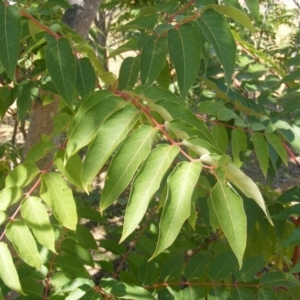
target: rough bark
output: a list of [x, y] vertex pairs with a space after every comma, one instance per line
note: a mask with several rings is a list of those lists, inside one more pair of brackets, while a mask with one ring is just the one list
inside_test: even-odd
[[[53, 131], [53, 118], [57, 110], [59, 100], [57, 97], [51, 104], [45, 105], [38, 99], [33, 103], [32, 108], [29, 128], [23, 151], [23, 160], [26, 156], [31, 147], [41, 140], [43, 134], [50, 135]], [[95, 17], [102, 0], [69, 0], [69, 3], [74, 7], [67, 10], [64, 15], [62, 21], [71, 27], [75, 31], [83, 37], [87, 37], [89, 29]], [[50, 154], [43, 159], [37, 163], [37, 164], [40, 169], [44, 169], [49, 164], [52, 159], [52, 155]]]

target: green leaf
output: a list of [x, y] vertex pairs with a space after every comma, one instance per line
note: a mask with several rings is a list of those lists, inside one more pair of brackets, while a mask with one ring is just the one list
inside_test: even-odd
[[50, 35], [46, 35], [47, 46], [46, 47], [46, 63], [48, 71], [55, 86], [59, 93], [65, 101], [68, 106], [72, 106], [73, 98], [75, 93], [76, 81], [76, 63], [72, 48], [71, 47], [68, 40], [64, 38], [57, 39]]
[[269, 288], [263, 288], [265, 289], [260, 289], [258, 293], [258, 300], [278, 300], [278, 299], [274, 290]]
[[181, 98], [184, 100], [189, 90], [194, 82], [200, 68], [201, 56], [201, 42], [198, 30], [188, 23], [181, 25], [178, 30], [173, 29], [168, 31], [168, 43], [171, 60], [176, 70], [177, 77]]
[[5, 86], [4, 87], [0, 87], [0, 118], [3, 119], [8, 109], [12, 103], [13, 102], [11, 99], [11, 93], [9, 88]]
[[149, 203], [155, 192], [157, 191], [166, 172], [169, 168], [174, 159], [179, 152], [179, 148], [176, 146], [171, 146], [164, 144], [166, 145], [158, 145], [149, 155], [136, 176], [134, 180], [125, 213], [122, 237], [120, 241], [123, 241], [128, 235], [132, 233], [142, 219], [147, 209]]
[[23, 220], [17, 220], [10, 221], [6, 228], [6, 235], [7, 237], [13, 245], [18, 254], [21, 259], [29, 265], [33, 267], [40, 268], [41, 264], [41, 260], [40, 255], [38, 251], [36, 243], [29, 229]]
[[235, 41], [230, 30], [227, 22], [224, 17], [212, 9], [208, 9], [203, 12], [198, 20], [198, 24], [209, 42], [211, 43], [215, 50], [218, 59], [222, 65], [224, 69], [225, 75], [225, 81], [229, 87], [230, 86], [235, 65], [236, 55], [236, 46]]
[[6, 211], [5, 210], [11, 205], [15, 203], [21, 198], [23, 194], [23, 190], [19, 187], [18, 186], [15, 186], [11, 187], [5, 188], [0, 191], [0, 210]]
[[168, 193], [160, 221], [159, 228], [159, 235], [157, 245], [154, 253], [151, 258], [152, 259], [172, 244], [176, 238], [184, 222], [190, 216], [191, 200], [194, 189], [200, 175], [202, 167], [202, 164], [198, 162], [182, 162], [176, 165], [174, 170], [168, 178]]
[[269, 153], [267, 144], [264, 138], [261, 134], [257, 133], [253, 133], [252, 135], [252, 139], [254, 144], [257, 157], [262, 171], [265, 177], [267, 176], [268, 167], [269, 159]]
[[128, 57], [124, 59], [121, 65], [119, 73], [118, 86], [119, 90], [123, 90], [133, 88], [137, 80], [140, 68], [140, 57], [139, 55], [135, 57]]
[[40, 193], [41, 198], [43, 199], [52, 210], [56, 219], [64, 226], [72, 230], [76, 230], [77, 220], [77, 216], [76, 205], [70, 188], [61, 177], [58, 173], [48, 173], [41, 176], [42, 183]]
[[120, 244], [119, 244], [114, 240], [101, 240], [101, 247], [105, 248], [106, 250], [111, 252], [116, 255], [124, 255], [126, 251], [126, 247], [124, 245]]
[[208, 5], [204, 6], [203, 10], [205, 10], [211, 8], [215, 10], [217, 12], [221, 14], [223, 14], [229, 17], [235, 21], [239, 23], [248, 29], [253, 33], [255, 32], [255, 28], [251, 22], [251, 21], [248, 16], [239, 9], [230, 6], [224, 5], [220, 5], [210, 4], [212, 5]]
[[94, 249], [94, 250], [98, 249], [97, 243], [96, 242], [92, 234], [89, 229], [88, 230], [85, 226], [78, 224], [77, 224], [75, 232], [69, 231], [68, 231], [67, 235], [77, 241], [84, 246], [89, 249]]
[[258, 23], [260, 19], [259, 10], [259, 4], [258, 0], [245, 0], [246, 3], [250, 11], [250, 12], [254, 19], [256, 23]]
[[232, 294], [232, 300], [251, 300], [255, 299], [255, 296], [252, 290], [246, 288], [240, 287], [236, 289], [235, 289]]
[[16, 6], [12, 5], [5, 4], [2, 2], [0, 2], [0, 46], [1, 44], [0, 53], [0, 59], [1, 63], [11, 80], [15, 81], [15, 70], [17, 63], [19, 55], [20, 49], [20, 41], [22, 29], [21, 24], [21, 19], [20, 15], [19, 10]]
[[217, 119], [220, 120], [224, 121], [228, 121], [232, 119], [234, 119], [238, 116], [230, 109], [226, 108], [221, 108], [223, 109], [218, 110], [217, 115]]
[[76, 89], [81, 97], [83, 97], [87, 95], [92, 91], [95, 89], [96, 81], [96, 76], [95, 71], [89, 59], [90, 58], [85, 57], [80, 59], [76, 60]]
[[6, 243], [2, 242], [0, 242], [0, 266], [1, 264], [0, 273], [0, 277], [4, 284], [11, 289], [19, 293], [24, 295], [24, 291], [22, 289], [16, 269], [15, 265], [14, 265], [12, 257]]
[[34, 82], [30, 81], [28, 81], [20, 84], [18, 88], [17, 105], [18, 111], [17, 109], [17, 114], [18, 120], [22, 121], [24, 118], [32, 102], [37, 98], [39, 90], [36, 86]]
[[53, 150], [55, 146], [54, 146], [53, 142], [49, 141], [40, 141], [32, 146], [26, 156], [26, 163], [33, 163], [37, 161], [43, 157], [52, 150]]
[[83, 185], [87, 190], [87, 185], [91, 183], [94, 178], [112, 154], [129, 133], [130, 132], [140, 116], [140, 112], [136, 108], [131, 105], [126, 105], [125, 107], [118, 110], [113, 114], [102, 124], [98, 130], [96, 135], [88, 150], [85, 158], [83, 163], [82, 172], [82, 181]]
[[156, 81], [160, 87], [164, 88], [165, 89], [169, 89], [170, 81], [170, 67], [168, 61], [167, 61], [164, 68], [162, 70], [159, 74], [156, 79]]
[[222, 154], [218, 149], [213, 146], [208, 142], [207, 141], [197, 137], [192, 137], [183, 141], [182, 144], [184, 145], [195, 152], [201, 156], [205, 154], [214, 153]]
[[66, 154], [69, 158], [80, 149], [92, 141], [96, 134], [98, 129], [103, 122], [116, 110], [121, 108], [125, 103], [121, 98], [115, 96], [111, 93], [107, 91], [98, 91], [82, 100], [79, 108], [74, 117], [68, 133], [69, 139], [66, 150]]
[[232, 131], [231, 135], [231, 139], [232, 153], [234, 163], [238, 168], [242, 166], [243, 162], [240, 159], [240, 152], [248, 150], [247, 149], [247, 145], [246, 136], [244, 132], [244, 131], [239, 128], [234, 128]]
[[92, 257], [89, 251], [83, 246], [72, 239], [63, 239], [60, 245], [60, 247], [61, 251], [67, 255], [68, 255], [85, 265], [90, 265], [88, 266], [94, 267], [94, 262]]
[[83, 190], [81, 173], [82, 171], [82, 164], [83, 166], [81, 159], [77, 153], [74, 154], [74, 155], [67, 159], [66, 163], [64, 162], [65, 150], [61, 150], [56, 153], [56, 154], [54, 158], [54, 163], [62, 174], [67, 177], [68, 180], [79, 189]]
[[276, 201], [280, 202], [281, 203], [288, 203], [293, 201], [298, 202], [300, 202], [300, 185], [296, 185], [288, 190], [284, 193], [279, 196]]
[[188, 262], [185, 268], [184, 273], [185, 277], [189, 280], [198, 279], [204, 276], [206, 269], [207, 265], [209, 264], [211, 259], [210, 258], [209, 254], [207, 252], [201, 251], [201, 252], [192, 257]]
[[156, 14], [150, 14], [152, 15], [148, 15], [138, 18], [137, 18], [132, 21], [131, 21], [123, 26], [119, 26], [118, 31], [124, 31], [129, 29], [142, 30], [153, 30], [156, 24], [158, 19], [158, 15]]
[[205, 298], [205, 294], [204, 290], [200, 287], [193, 286], [189, 286], [183, 289], [181, 293], [181, 300], [204, 300]]
[[158, 129], [146, 125], [142, 125], [127, 138], [121, 146], [114, 158], [108, 171], [103, 191], [101, 196], [100, 207], [101, 212], [114, 202], [129, 184], [141, 163], [146, 159], [151, 150], [152, 141]]
[[230, 295], [226, 287], [213, 287], [209, 292], [207, 296], [208, 296], [207, 299], [212, 300], [228, 300]]
[[147, 285], [154, 284], [157, 279], [157, 269], [156, 265], [153, 261], [147, 262], [148, 261], [144, 261], [139, 265], [138, 274], [138, 279], [143, 285]]
[[266, 274], [264, 274], [260, 281], [262, 287], [271, 287], [269, 288], [280, 287], [291, 288], [296, 286], [300, 286], [300, 282], [291, 274], [286, 273], [277, 271], [278, 272], [270, 272]]
[[294, 247], [300, 244], [300, 227], [298, 227], [294, 229], [288, 238], [285, 239], [280, 246], [283, 247]]
[[89, 277], [89, 274], [82, 263], [81, 263], [77, 260], [71, 256], [67, 255], [63, 255], [65, 256], [58, 256], [56, 257], [54, 262], [57, 267], [70, 278], [78, 278], [76, 277], [82, 278]]
[[141, 79], [142, 85], [148, 84], [152, 84], [153, 82], [164, 68], [166, 63], [167, 45], [167, 37], [161, 37], [155, 40], [149, 40], [145, 45], [142, 50], [140, 66]]
[[41, 202], [41, 200], [37, 197], [32, 196], [25, 199], [22, 203], [21, 210], [21, 214], [23, 219], [26, 223], [32, 230], [36, 238], [39, 243], [52, 251], [56, 253], [55, 246], [55, 237], [53, 229], [49, 219], [47, 211], [45, 207]]
[[212, 207], [218, 219], [218, 221], [230, 245], [238, 260], [240, 267], [242, 266], [242, 261], [244, 253], [246, 246], [246, 225], [247, 227], [246, 215], [243, 206], [242, 199], [226, 185], [219, 181], [218, 181], [212, 190], [211, 195], [211, 201]]
[[257, 256], [255, 256], [247, 258], [243, 263], [243, 265], [241, 269], [234, 272], [234, 277], [237, 282], [240, 281], [250, 281], [255, 277], [257, 273], [263, 269], [265, 265], [264, 257], [261, 255]]
[[288, 165], [287, 158], [287, 153], [285, 148], [281, 140], [274, 134], [266, 134], [266, 138], [269, 144], [273, 145], [272, 146], [276, 151], [285, 165], [287, 166]]
[[162, 265], [161, 270], [160, 276], [165, 282], [172, 281], [180, 280], [184, 262], [184, 258], [182, 252], [181, 254], [177, 254], [168, 258], [164, 264]]
[[209, 274], [212, 279], [217, 281], [219, 280], [228, 278], [230, 275], [237, 267], [238, 266], [236, 258], [232, 252], [224, 252], [217, 256], [212, 262], [210, 266]]
[[141, 287], [129, 284], [123, 283], [125, 282], [120, 282], [114, 279], [109, 278], [105, 278], [100, 281], [101, 288], [108, 294], [110, 295], [110, 294], [116, 297], [124, 299], [141, 300], [155, 300], [156, 298], [149, 292], [145, 289]]
[[227, 132], [224, 126], [220, 125], [221, 124], [216, 124], [212, 129], [212, 134], [217, 145], [220, 150], [224, 153], [226, 152], [227, 147], [228, 143], [228, 139]]
[[40, 171], [34, 163], [23, 163], [15, 168], [12, 172], [10, 172], [6, 179], [5, 183], [6, 187], [10, 187], [15, 186], [24, 187], [26, 186], [33, 181], [35, 177], [39, 174]]

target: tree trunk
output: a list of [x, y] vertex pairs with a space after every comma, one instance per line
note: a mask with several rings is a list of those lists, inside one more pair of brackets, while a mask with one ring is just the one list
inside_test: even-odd
[[[56, 113], [59, 101], [58, 97], [55, 98], [52, 103], [43, 106], [42, 100], [36, 99], [32, 106], [32, 108], [29, 128], [23, 151], [23, 161], [26, 157], [26, 156], [33, 145], [40, 141], [43, 134], [50, 135], [53, 131], [53, 118]], [[74, 7], [65, 11], [62, 21], [71, 27], [75, 31], [82, 36], [86, 38], [90, 27], [95, 17], [102, 0], [69, 0], [69, 3]], [[49, 154], [37, 163], [38, 167], [43, 170], [50, 163], [53, 158], [53, 154]]]

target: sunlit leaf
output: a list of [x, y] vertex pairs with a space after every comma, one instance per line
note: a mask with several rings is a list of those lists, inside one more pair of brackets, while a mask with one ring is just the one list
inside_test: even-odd
[[47, 211], [45, 206], [41, 202], [41, 200], [37, 197], [32, 196], [27, 198], [22, 203], [21, 210], [22, 218], [31, 229], [33, 232], [38, 242], [42, 245], [54, 252], [56, 252], [55, 247], [55, 237], [53, 229], [50, 223]]
[[24, 293], [21, 286], [16, 268], [13, 262], [13, 260], [10, 252], [8, 248], [6, 243], [2, 242], [0, 242], [0, 266], [1, 264], [0, 273], [0, 277], [6, 286], [15, 291], [21, 294], [25, 294]]
[[152, 140], [157, 131], [156, 129], [146, 125], [142, 125], [127, 138], [122, 145], [115, 156], [108, 171], [103, 191], [101, 196], [100, 207], [101, 212], [113, 203], [129, 184], [141, 163], [145, 160], [151, 150]]
[[90, 183], [112, 154], [130, 132], [140, 116], [140, 112], [131, 105], [127, 105], [123, 108], [118, 110], [113, 114], [101, 125], [96, 134], [95, 138], [91, 144], [88, 150], [83, 163], [82, 174], [82, 178], [83, 186], [86, 188], [89, 183]]
[[66, 150], [66, 155], [70, 156], [89, 143], [95, 136], [99, 127], [113, 112], [122, 107], [126, 103], [120, 98], [115, 96], [111, 93], [107, 91], [97, 91], [83, 100], [79, 108], [74, 117], [71, 125], [69, 129], [69, 139]]
[[34, 180], [34, 179], [38, 174], [40, 171], [34, 163], [23, 163], [18, 166], [11, 172], [9, 174], [6, 179], [5, 183], [6, 187], [10, 187], [15, 186], [23, 187], [27, 185]]
[[23, 191], [20, 187], [16, 186], [12, 186], [12, 187], [5, 188], [0, 191], [0, 210], [5, 210], [11, 205], [18, 201], [22, 196], [23, 195]]
[[179, 148], [177, 147], [166, 145], [158, 145], [149, 155], [136, 176], [134, 180], [125, 214], [125, 216], [121, 241], [125, 239], [137, 226], [142, 219], [147, 209], [149, 203], [154, 194], [158, 189], [162, 180], [164, 175], [170, 166], [175, 157], [179, 153]]
[[77, 214], [75, 202], [70, 188], [61, 177], [58, 173], [49, 173], [41, 176], [42, 183], [40, 193], [41, 198], [43, 199], [52, 210], [57, 220], [64, 226], [72, 230], [75, 230], [77, 223]]
[[18, 219], [10, 222], [9, 223], [6, 228], [6, 235], [7, 237], [13, 245], [19, 256], [24, 261], [29, 265], [33, 267], [40, 268], [41, 264], [41, 260], [40, 255], [38, 251], [36, 243], [28, 227], [24, 221]]
[[156, 248], [152, 258], [156, 256], [172, 244], [176, 238], [184, 222], [190, 216], [191, 202], [192, 194], [201, 172], [202, 166], [200, 162], [181, 162], [176, 167], [172, 173], [168, 178], [168, 193], [166, 202], [164, 206], [159, 226], [159, 235]]
[[243, 203], [241, 198], [226, 185], [219, 181], [218, 181], [212, 190], [211, 199], [212, 207], [218, 219], [218, 221], [230, 245], [238, 260], [240, 266], [242, 265], [242, 261], [244, 253], [246, 246], [246, 228], [247, 224], [245, 212], [243, 207]]

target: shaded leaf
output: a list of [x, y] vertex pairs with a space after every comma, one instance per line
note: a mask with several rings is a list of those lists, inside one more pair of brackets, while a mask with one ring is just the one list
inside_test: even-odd
[[167, 199], [164, 206], [159, 226], [159, 235], [157, 245], [154, 253], [151, 258], [156, 256], [172, 244], [176, 238], [184, 222], [190, 216], [191, 202], [192, 194], [201, 172], [202, 164], [198, 162], [194, 162], [190, 163], [186, 162], [180, 162], [168, 178], [168, 192]]
[[198, 279], [205, 275], [207, 265], [209, 264], [211, 259], [210, 258], [209, 254], [206, 252], [202, 251], [191, 258], [188, 262], [185, 268], [184, 273], [185, 277], [189, 280]]
[[47, 69], [55, 86], [59, 93], [68, 105], [71, 107], [75, 91], [76, 81], [76, 63], [74, 55], [71, 47], [68, 40], [64, 38], [57, 39], [50, 35], [46, 35], [47, 46], [46, 47], [46, 61]]
[[224, 252], [217, 256], [212, 262], [210, 266], [209, 274], [213, 280], [219, 280], [228, 278], [230, 275], [237, 267], [238, 266], [236, 258], [232, 252]]
[[291, 288], [296, 286], [300, 286], [300, 282], [291, 274], [277, 271], [278, 272], [270, 272], [266, 274], [263, 275], [260, 281], [261, 285], [264, 287], [271, 287], [269, 288], [280, 287]]
[[0, 242], [0, 266], [1, 264], [0, 273], [0, 277], [6, 286], [15, 291], [19, 293], [24, 295], [24, 293], [21, 286], [16, 268], [13, 262], [13, 260], [10, 252], [8, 248], [6, 243], [2, 242]]
[[184, 259], [183, 254], [177, 254], [169, 257], [166, 261], [161, 267], [160, 272], [161, 270], [160, 277], [166, 282], [173, 280], [173, 281], [178, 280], [181, 278], [182, 268], [183, 270]]
[[158, 129], [143, 125], [133, 132], [124, 142], [114, 157], [107, 174], [103, 191], [101, 196], [100, 211], [102, 211], [113, 203], [129, 184], [141, 163], [146, 159], [151, 150], [152, 141]]
[[203, 10], [205, 10], [211, 8], [215, 10], [217, 12], [221, 14], [223, 14], [229, 17], [235, 21], [239, 23], [245, 27], [252, 32], [256, 31], [255, 30], [255, 29], [249, 18], [246, 14], [241, 11], [240, 6], [238, 10], [237, 8], [225, 5], [220, 5], [210, 4], [212, 5], [208, 5], [204, 6]]
[[245, 0], [246, 3], [250, 11], [250, 12], [254, 19], [256, 23], [258, 23], [260, 18], [259, 13], [259, 1], [257, 0]]
[[209, 42], [211, 43], [215, 50], [218, 59], [222, 65], [224, 69], [225, 73], [225, 81], [229, 87], [231, 83], [232, 76], [234, 69], [235, 65], [236, 53], [236, 46], [235, 41], [229, 28], [228, 24], [224, 18], [224, 17], [212, 9], [208, 9], [203, 12], [198, 20], [198, 24]]
[[27, 82], [23, 82], [19, 85], [18, 89], [17, 102], [17, 109], [18, 107], [17, 114], [18, 120], [23, 121], [24, 118], [32, 102], [37, 98], [39, 90], [33, 81], [29, 81]]
[[41, 264], [40, 254], [39, 254], [36, 243], [29, 229], [24, 221], [18, 219], [13, 221], [9, 222], [6, 228], [6, 235], [7, 237], [13, 245], [18, 254], [21, 259], [29, 265], [33, 267], [40, 268]]
[[22, 29], [21, 24], [21, 19], [20, 15], [19, 10], [16, 6], [4, 4], [3, 2], [0, 2], [0, 55], [0, 59], [1, 63], [11, 80], [15, 80], [15, 70], [17, 63], [19, 55], [20, 47], [20, 41]]
[[266, 138], [267, 140], [272, 146], [276, 151], [285, 165], [287, 166], [288, 162], [287, 161], [287, 153], [285, 148], [281, 140], [274, 134], [266, 134]]
[[94, 262], [92, 257], [89, 251], [82, 245], [76, 242], [75, 240], [71, 239], [63, 239], [60, 245], [60, 250], [64, 253], [79, 261], [80, 262], [85, 265], [90, 265], [88, 266], [94, 267]]
[[155, 298], [156, 297], [152, 296], [150, 292], [149, 292], [145, 289], [141, 287], [129, 284], [115, 280], [115, 279], [108, 278], [106, 279], [102, 279], [100, 282], [101, 288], [107, 293], [119, 298], [137, 300], [154, 300]]
[[21, 214], [23, 219], [26, 223], [32, 230], [38, 242], [42, 245], [54, 252], [56, 252], [55, 247], [55, 237], [53, 229], [49, 219], [47, 211], [45, 207], [41, 202], [41, 200], [37, 197], [32, 196], [25, 199], [22, 203], [21, 210]]
[[149, 40], [145, 45], [142, 50], [140, 65], [141, 79], [142, 84], [151, 84], [156, 78], [159, 74], [164, 68], [166, 63], [167, 45], [167, 37], [161, 37], [155, 40]]
[[274, 289], [266, 288], [262, 288], [264, 289], [260, 289], [258, 293], [258, 300], [277, 300], [277, 298], [276, 293], [272, 290]]
[[253, 133], [252, 135], [252, 139], [254, 144], [257, 157], [262, 171], [265, 177], [266, 177], [268, 169], [269, 155], [268, 147], [266, 142], [264, 138], [261, 134], [257, 133]]
[[126, 137], [132, 129], [135, 124], [140, 116], [140, 112], [136, 108], [131, 105], [127, 105], [123, 108], [118, 110], [113, 114], [102, 124], [98, 130], [96, 135], [88, 150], [85, 158], [83, 163], [82, 172], [82, 182], [86, 190], [87, 185], [91, 182], [99, 171], [104, 165], [111, 155]]
[[10, 90], [9, 88], [4, 86], [5, 87], [0, 87], [0, 118], [3, 119], [8, 109], [12, 103]]
[[75, 232], [69, 231], [68, 230], [67, 236], [72, 238], [77, 241], [84, 246], [89, 249], [98, 249], [97, 243], [96, 242], [92, 234], [89, 229], [88, 230], [85, 226], [78, 224], [77, 224]]
[[241, 287], [235, 289], [232, 294], [232, 300], [251, 300], [255, 299], [255, 296], [253, 292], [249, 289]]
[[43, 157], [52, 150], [53, 150], [55, 146], [54, 146], [53, 142], [49, 141], [40, 141], [32, 146], [26, 156], [26, 163], [33, 163], [37, 161]]
[[186, 99], [185, 98], [196, 77], [200, 67], [201, 55], [201, 44], [200, 37], [198, 33], [198, 30], [188, 23], [181, 25], [178, 30], [173, 29], [168, 31], [168, 43], [170, 55], [173, 64], [176, 70], [177, 78], [181, 96], [182, 99]]
[[258, 272], [262, 270], [265, 265], [264, 257], [261, 255], [257, 256], [255, 256], [247, 258], [243, 263], [243, 265], [241, 269], [234, 272], [234, 277], [237, 282], [240, 281], [251, 281]]
[[76, 89], [81, 97], [83, 97], [89, 94], [89, 93], [95, 89], [96, 81], [96, 77], [94, 69], [89, 59], [90, 58], [85, 57], [80, 59], [76, 60]]
[[231, 135], [231, 139], [232, 153], [234, 163], [238, 168], [242, 166], [243, 162], [240, 159], [240, 153], [247, 150], [247, 146], [246, 137], [245, 133], [239, 128], [234, 128], [232, 131]]
[[121, 240], [122, 241], [130, 234], [132, 233], [142, 219], [147, 209], [149, 203], [155, 192], [157, 191], [166, 172], [169, 168], [174, 159], [179, 152], [179, 148], [177, 147], [166, 145], [158, 145], [149, 155], [136, 176], [134, 180], [125, 213], [123, 229]]
[[48, 173], [41, 176], [42, 183], [41, 185], [40, 196], [47, 204], [52, 210], [56, 219], [64, 226], [72, 230], [75, 230], [77, 223], [77, 214], [75, 202], [72, 193], [72, 191], [59, 174], [55, 173]]
[[123, 26], [119, 26], [118, 31], [122, 31], [130, 29], [151, 30], [155, 27], [156, 24], [158, 19], [158, 15], [156, 14], [152, 14], [148, 15], [134, 19], [134, 20], [129, 22]]
[[185, 288], [184, 289], [181, 293], [181, 300], [200, 300], [205, 299], [205, 294], [204, 290], [200, 287], [193, 286], [189, 286]]
[[80, 278], [84, 278], [89, 276], [89, 274], [82, 263], [81, 263], [77, 260], [71, 256], [67, 255], [63, 255], [65, 256], [58, 256], [56, 257], [54, 262], [57, 267], [70, 278], [75, 278], [79, 277]]
[[227, 147], [228, 143], [228, 139], [227, 132], [224, 126], [220, 125], [221, 124], [216, 124], [212, 129], [212, 134], [217, 145], [220, 150], [224, 153], [226, 152]]
[[123, 60], [120, 69], [119, 73], [118, 86], [120, 90], [124, 90], [126, 89], [133, 88], [137, 80], [140, 68], [140, 57], [139, 55], [135, 57], [128, 57]]

